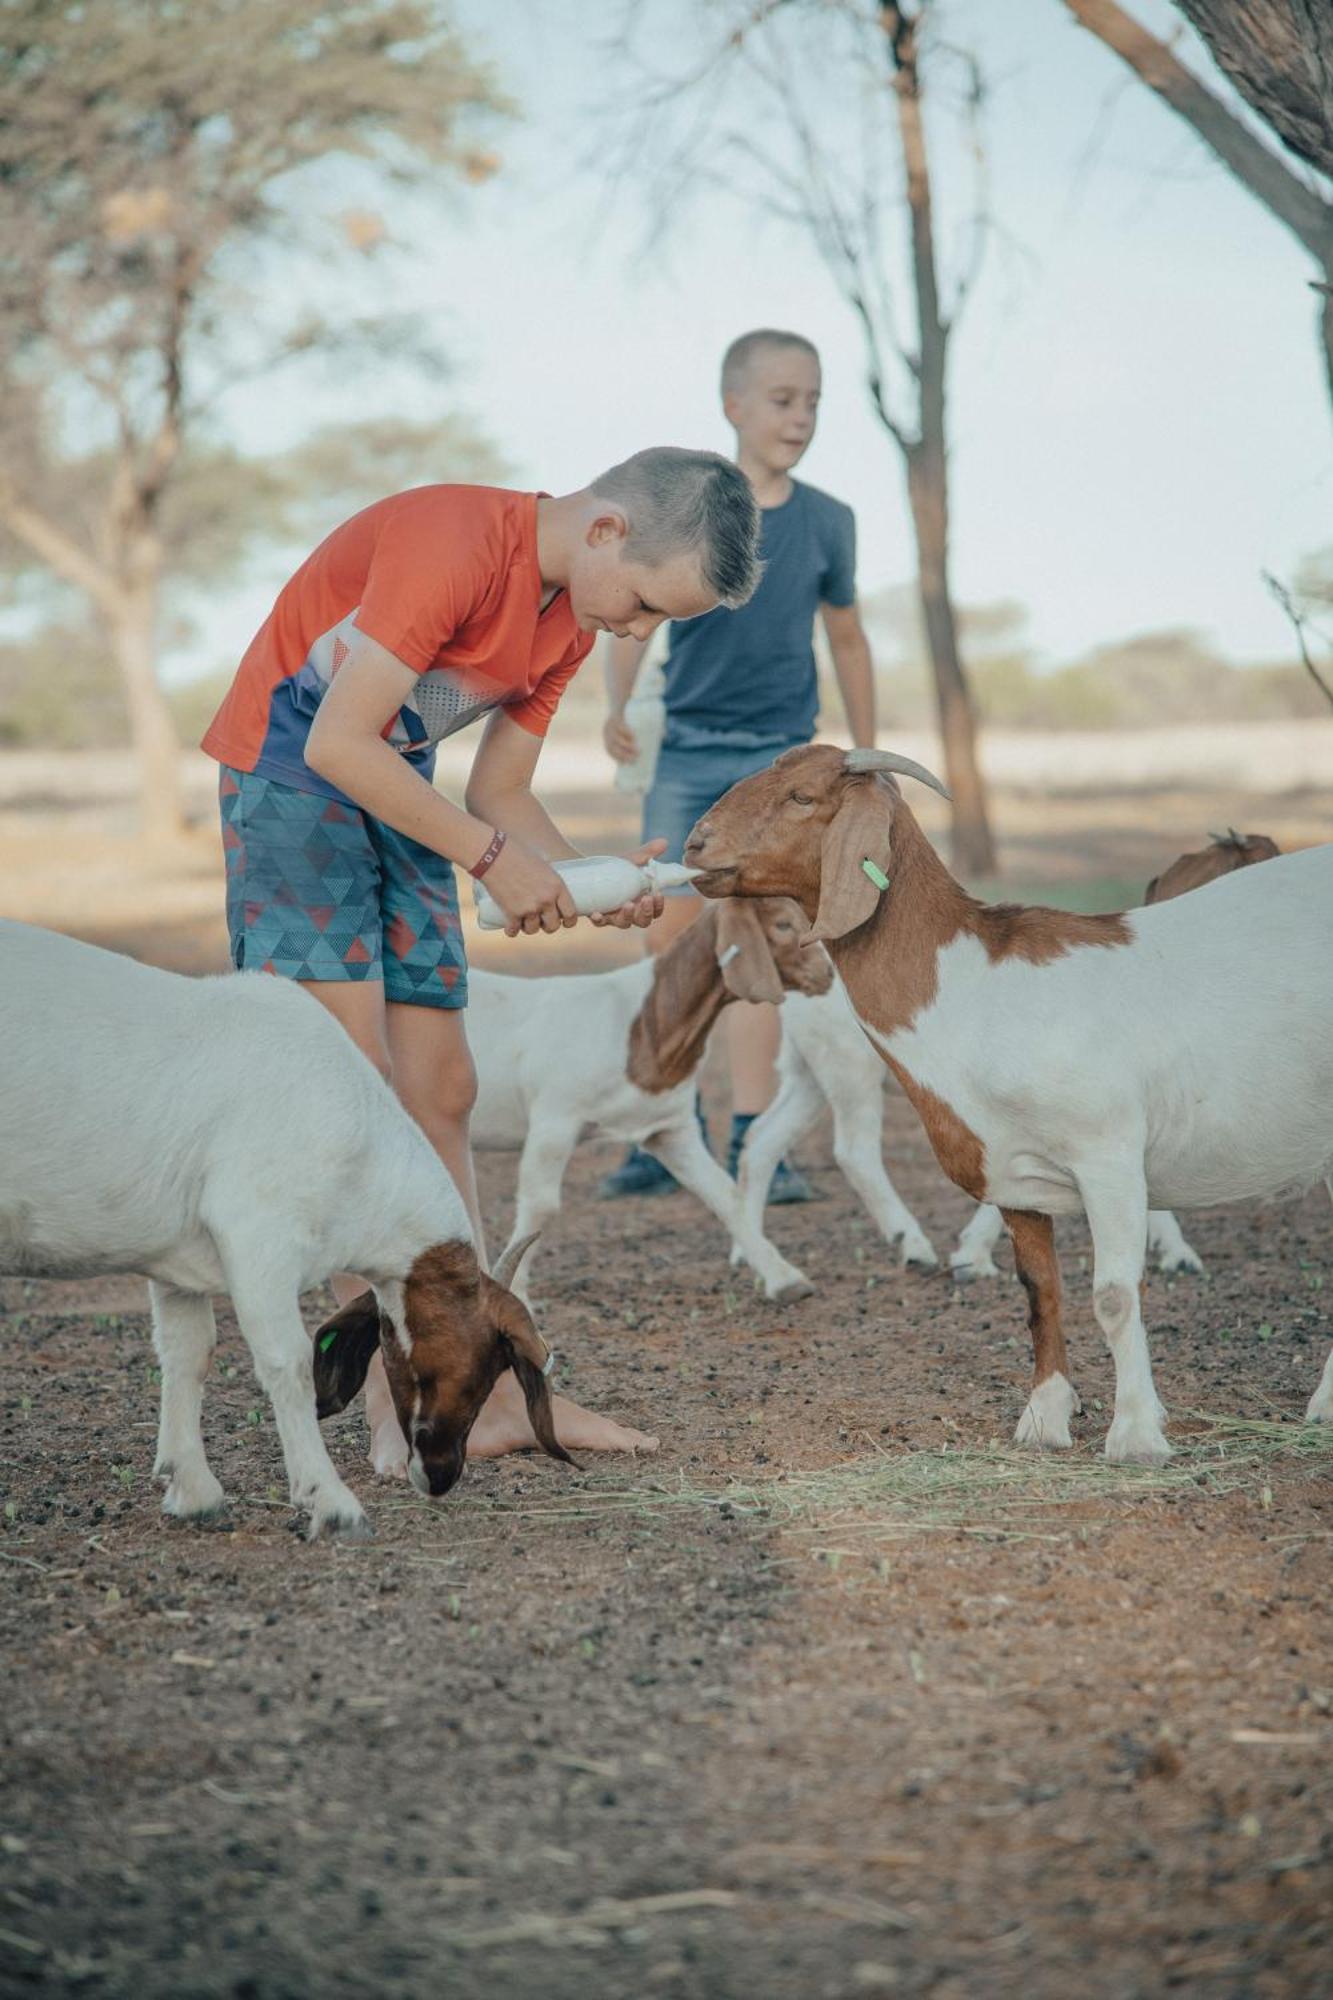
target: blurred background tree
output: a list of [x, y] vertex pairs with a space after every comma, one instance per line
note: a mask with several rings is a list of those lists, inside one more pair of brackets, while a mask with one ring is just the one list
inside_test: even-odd
[[1326, 175], [1333, 175], [1333, 9], [1326, 0], [1174, 0], [1180, 11], [1190, 20], [1233, 85], [1293, 153]]
[[[1094, 648], [1074, 660], [1053, 666], [1039, 660], [1028, 637], [1026, 607], [1011, 600], [956, 609], [979, 718], [986, 728], [1053, 730], [1127, 729], [1327, 717], [1328, 704], [1299, 661], [1293, 658], [1233, 665], [1201, 633], [1185, 628], [1149, 631]], [[909, 584], [869, 596], [861, 607], [876, 656], [879, 707], [885, 729], [927, 729], [935, 721], [931, 668], [917, 594]], [[1333, 549], [1307, 556], [1298, 569], [1291, 594], [1313, 621], [1333, 607]]]
[[[333, 526], [385, 494], [430, 479], [503, 484], [509, 467], [481, 435], [460, 418], [418, 422], [386, 418], [321, 428], [293, 450], [259, 460], [199, 441], [183, 452], [157, 518], [163, 556], [158, 630], [164, 643], [206, 645], [192, 601], [240, 571], [251, 552], [273, 545], [313, 548]], [[33, 617], [33, 636], [0, 647], [0, 746], [127, 747], [133, 742], [122, 679], [90, 602], [54, 575], [34, 575], [18, 541], [0, 542], [0, 575], [7, 557], [16, 565], [10, 579]], [[215, 668], [159, 695], [177, 740], [197, 742], [229, 684], [237, 661], [220, 643]], [[50, 502], [66, 522], [76, 518], [84, 489], [98, 492], [110, 476], [103, 459], [93, 458], [51, 468]]]
[[[390, 491], [393, 466], [406, 478], [475, 476], [488, 457], [478, 439], [397, 425], [371, 488], [361, 476], [373, 438], [324, 438], [280, 467], [246, 461], [210, 441], [210, 415], [230, 388], [313, 358], [359, 353], [378, 365], [440, 359], [419, 325], [387, 312], [358, 323], [319, 309], [301, 279], [303, 260], [376, 257], [390, 238], [378, 211], [353, 208], [333, 218], [308, 201], [310, 173], [339, 159], [369, 161], [391, 189], [479, 182], [498, 165], [481, 138], [508, 106], [429, 0], [98, 0], [88, 7], [10, 0], [0, 9], [0, 565], [17, 579], [17, 603], [64, 620], [38, 647], [76, 704], [100, 646], [113, 659], [140, 768], [143, 829], [168, 834], [183, 824], [177, 734], [157, 673], [166, 580], [220, 574], [299, 502], [301, 475], [323, 477], [322, 499]], [[260, 275], [262, 306], [245, 286]], [[329, 507], [318, 532], [341, 517]]]
[[[1317, 323], [1328, 393], [1333, 400], [1333, 189], [1314, 174], [1295, 170], [1178, 57], [1170, 45], [1152, 34], [1114, 0], [1064, 0], [1071, 14], [1116, 55], [1169, 106], [1257, 200], [1297, 238], [1316, 264], [1320, 276], [1310, 282], [1320, 299]], [[1333, 174], [1333, 4], [1328, 0], [1243, 0], [1176, 0], [1194, 21], [1235, 84], [1284, 140], [1293, 129], [1303, 137], [1302, 157], [1326, 176]], [[1323, 98], [1315, 83], [1323, 62]]]

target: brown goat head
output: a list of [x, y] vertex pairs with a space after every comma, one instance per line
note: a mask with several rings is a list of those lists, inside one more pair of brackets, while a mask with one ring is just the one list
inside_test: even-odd
[[844, 752], [830, 746], [813, 745], [783, 753], [769, 769], [738, 783], [696, 824], [685, 845], [685, 859], [703, 872], [692, 885], [705, 897], [790, 895], [813, 921], [804, 944], [837, 939], [860, 927], [875, 913], [891, 866], [894, 808], [902, 801], [895, 772], [915, 776], [947, 797], [944, 787], [922, 767], [893, 753], [867, 750]]
[[832, 967], [825, 954], [802, 949], [806, 926], [800, 906], [788, 897], [754, 899], [726, 898], [716, 910], [716, 953], [723, 981], [731, 996], [742, 1001], [780, 1003], [788, 990], [815, 996], [828, 991], [833, 979]]
[[1144, 898], [1145, 904], [1153, 904], [1188, 892], [1240, 869], [1279, 856], [1282, 851], [1270, 837], [1260, 834], [1240, 834], [1229, 828], [1227, 834], [1211, 834], [1208, 848], [1182, 855], [1148, 884]]
[[362, 1386], [376, 1347], [382, 1354], [398, 1420], [411, 1450], [408, 1475], [416, 1489], [439, 1497], [453, 1486], [463, 1471], [468, 1435], [500, 1373], [512, 1367], [521, 1385], [535, 1436], [549, 1456], [575, 1463], [556, 1439], [547, 1378], [552, 1358], [525, 1307], [504, 1284], [532, 1239], [527, 1239], [503, 1260], [494, 1278], [481, 1272], [472, 1245], [460, 1241], [432, 1246], [417, 1257], [403, 1284], [363, 1293], [325, 1323], [315, 1335], [314, 1374], [319, 1419], [341, 1411]]

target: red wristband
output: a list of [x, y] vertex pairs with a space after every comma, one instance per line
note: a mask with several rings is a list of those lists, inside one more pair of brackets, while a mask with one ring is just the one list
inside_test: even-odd
[[502, 830], [494, 828], [490, 843], [476, 864], [468, 871], [474, 880], [479, 880], [484, 876], [500, 854], [507, 842], [507, 834]]

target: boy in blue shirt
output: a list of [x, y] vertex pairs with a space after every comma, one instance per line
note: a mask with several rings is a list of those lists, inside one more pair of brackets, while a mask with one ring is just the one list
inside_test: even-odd
[[[847, 505], [790, 476], [814, 435], [821, 389], [819, 353], [808, 339], [790, 332], [762, 328], [735, 339], [724, 356], [721, 380], [723, 409], [737, 436], [736, 458], [761, 508], [764, 576], [747, 605], [670, 625], [665, 675], [666, 728], [653, 782], [643, 805], [643, 837], [666, 837], [665, 858], [678, 860], [691, 827], [731, 785], [767, 766], [784, 750], [812, 740], [819, 702], [812, 633], [817, 613], [823, 621], [853, 744], [871, 747], [875, 732], [873, 668], [855, 597], [855, 520]], [[733, 1117], [729, 1163], [734, 1173], [747, 1127], [773, 1097], [780, 1026], [777, 1008], [768, 1005], [731, 1007], [724, 1018], [732, 1083]], [[607, 668], [610, 708], [603, 739], [613, 760], [628, 763], [639, 749], [624, 714], [645, 649], [633, 640], [615, 639]], [[601, 1185], [604, 1195], [668, 1191], [677, 1184], [662, 1165], [636, 1149]], [[648, 950], [659, 955], [699, 913], [702, 900], [686, 888], [669, 894], [665, 914], [647, 935]], [[811, 1191], [800, 1174], [783, 1162], [769, 1191], [772, 1202], [810, 1199]]]

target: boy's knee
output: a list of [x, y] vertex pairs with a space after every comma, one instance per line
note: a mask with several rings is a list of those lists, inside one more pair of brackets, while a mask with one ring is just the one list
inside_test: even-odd
[[475, 1107], [478, 1094], [477, 1072], [469, 1056], [442, 1067], [428, 1077], [414, 1079], [410, 1087], [401, 1087], [405, 1107], [427, 1128], [437, 1123], [465, 1123]]

